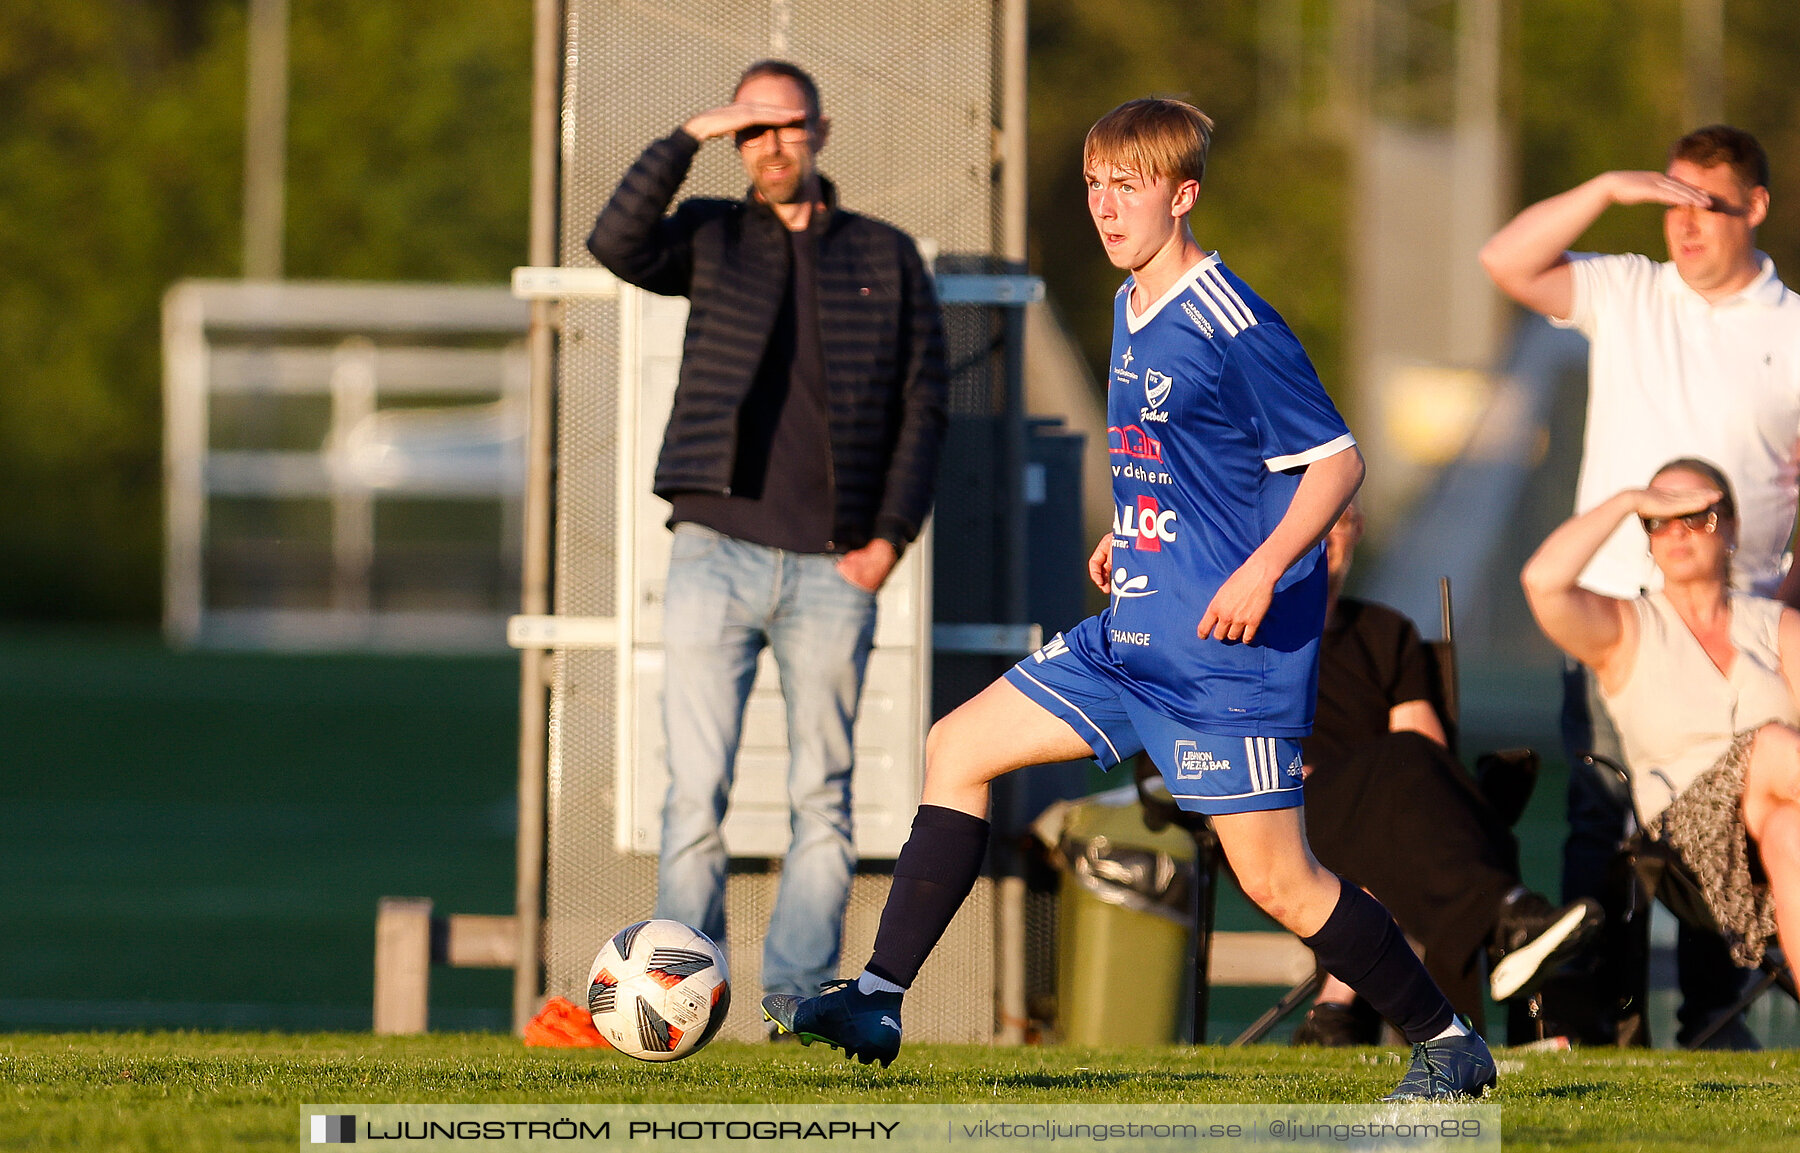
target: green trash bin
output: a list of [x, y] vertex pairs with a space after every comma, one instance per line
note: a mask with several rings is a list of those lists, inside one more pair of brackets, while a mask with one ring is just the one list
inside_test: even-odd
[[1172, 825], [1156, 833], [1146, 827], [1134, 788], [1126, 787], [1067, 806], [1058, 840], [1057, 859], [1064, 869], [1058, 908], [1058, 1013], [1061, 1036], [1065, 1043], [1095, 1046], [1170, 1044], [1177, 1039], [1190, 954], [1194, 853], [1193, 839]]

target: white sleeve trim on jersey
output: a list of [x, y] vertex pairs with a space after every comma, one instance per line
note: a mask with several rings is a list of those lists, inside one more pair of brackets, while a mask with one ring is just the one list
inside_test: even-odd
[[1354, 446], [1356, 442], [1353, 436], [1347, 432], [1333, 440], [1304, 452], [1266, 459], [1265, 464], [1269, 472], [1278, 472], [1304, 466], [1337, 454]]
[[1224, 278], [1215, 262], [1201, 268], [1195, 282], [1197, 293], [1226, 329], [1229, 335], [1234, 336], [1257, 323], [1249, 307]]

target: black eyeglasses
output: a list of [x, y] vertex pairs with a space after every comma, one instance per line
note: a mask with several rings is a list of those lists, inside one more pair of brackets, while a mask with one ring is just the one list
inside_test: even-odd
[[781, 143], [788, 144], [797, 144], [805, 142], [809, 135], [809, 127], [804, 124], [779, 126], [773, 125], [754, 125], [738, 130], [734, 137], [736, 146], [740, 148], [761, 141], [767, 133], [774, 132]]
[[1718, 504], [1707, 509], [1677, 517], [1639, 517], [1647, 536], [1656, 536], [1678, 521], [1691, 533], [1715, 533], [1719, 520]]

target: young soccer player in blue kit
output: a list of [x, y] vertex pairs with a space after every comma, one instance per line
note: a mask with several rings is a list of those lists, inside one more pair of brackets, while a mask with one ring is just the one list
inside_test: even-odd
[[1093, 756], [1107, 769], [1143, 750], [1155, 762], [1181, 808], [1207, 813], [1245, 894], [1312, 948], [1324, 967], [1360, 993], [1413, 1041], [1412, 1065], [1389, 1101], [1481, 1095], [1495, 1080], [1495, 1066], [1484, 1042], [1457, 1019], [1383, 905], [1317, 864], [1304, 841], [1299, 738], [1311, 732], [1327, 577], [1321, 541], [1362, 482], [1363, 459], [1299, 343], [1275, 311], [1195, 241], [1186, 222], [1199, 194], [1212, 122], [1184, 101], [1145, 98], [1119, 106], [1092, 127], [1083, 150], [1089, 209], [1110, 262], [1131, 274], [1117, 295], [1108, 403], [1115, 523], [1089, 560], [1089, 575], [1110, 597], [1109, 608], [1049, 643], [931, 728], [924, 791], [864, 973], [814, 998], [765, 997], [764, 1014], [782, 1029], [887, 1065], [899, 1051], [901, 997], [980, 874], [987, 845], [989, 782], [1015, 768]]

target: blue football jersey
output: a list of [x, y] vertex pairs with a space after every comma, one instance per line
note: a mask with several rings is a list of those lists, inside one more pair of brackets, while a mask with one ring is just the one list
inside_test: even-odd
[[1110, 605], [1101, 616], [1109, 658], [1128, 687], [1153, 709], [1210, 733], [1300, 737], [1311, 731], [1317, 683], [1317, 651], [1324, 613], [1326, 571], [1322, 545], [1301, 558], [1278, 582], [1271, 607], [1250, 645], [1198, 639], [1196, 627], [1218, 588], [1272, 532], [1289, 508], [1305, 465], [1349, 448], [1355, 443], [1299, 342], [1278, 314], [1213, 255], [1199, 262], [1140, 316], [1130, 307], [1131, 279], [1117, 292], [1108, 397], [1110, 463], [1115, 507]]

